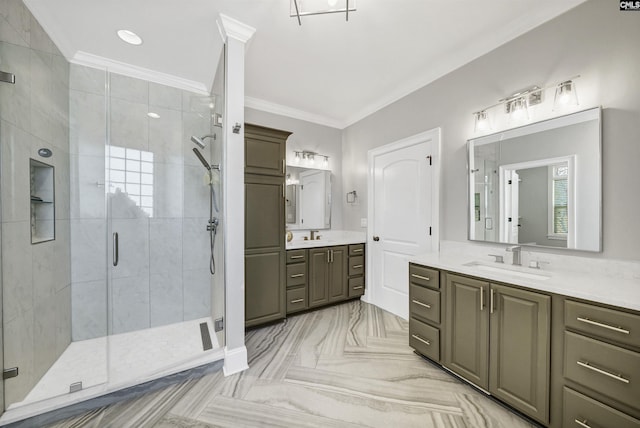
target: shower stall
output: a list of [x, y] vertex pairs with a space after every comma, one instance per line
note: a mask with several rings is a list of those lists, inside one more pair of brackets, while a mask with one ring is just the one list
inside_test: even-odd
[[87, 66], [68, 63], [51, 42], [46, 51], [4, 39], [0, 41], [0, 68], [15, 75], [15, 83], [0, 82], [0, 150], [1, 258], [4, 382], [3, 395], [6, 412], [0, 422], [7, 422], [223, 359], [224, 335], [219, 329], [224, 313], [224, 264], [220, 228], [223, 218], [221, 175], [224, 135], [218, 125], [224, 106], [224, 54], [221, 58], [211, 94], [198, 93]]

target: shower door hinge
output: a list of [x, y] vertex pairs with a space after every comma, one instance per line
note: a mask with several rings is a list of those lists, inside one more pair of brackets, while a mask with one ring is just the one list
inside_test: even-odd
[[224, 328], [224, 320], [223, 318], [219, 318], [215, 320], [214, 321], [214, 331], [217, 332], [222, 331]]
[[16, 377], [19, 375], [19, 368], [17, 367], [12, 367], [14, 368], [4, 369], [3, 372], [3, 380], [5, 380]]
[[15, 75], [11, 73], [5, 72], [0, 71], [0, 81], [12, 84], [15, 84]]

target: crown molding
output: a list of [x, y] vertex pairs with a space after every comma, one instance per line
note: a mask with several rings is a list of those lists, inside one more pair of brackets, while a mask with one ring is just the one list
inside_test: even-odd
[[148, 81], [180, 89], [208, 96], [210, 92], [205, 84], [199, 82], [181, 78], [176, 76], [125, 63], [100, 56], [81, 51], [77, 51], [70, 60], [71, 63], [88, 67], [106, 70], [110, 72]]
[[245, 43], [251, 39], [255, 33], [256, 29], [224, 14], [219, 14], [218, 26], [225, 42], [228, 37], [231, 37]]
[[324, 116], [285, 106], [260, 99], [246, 96], [245, 99], [245, 107], [247, 107], [279, 115], [314, 123], [321, 125], [339, 129], [343, 129], [345, 125], [343, 122]]

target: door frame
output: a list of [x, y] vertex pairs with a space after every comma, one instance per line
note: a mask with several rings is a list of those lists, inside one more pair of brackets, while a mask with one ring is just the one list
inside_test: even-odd
[[[373, 228], [375, 223], [374, 200], [373, 193], [375, 173], [373, 162], [375, 157], [423, 143], [432, 140], [433, 144], [432, 163], [433, 171], [431, 191], [432, 199], [431, 211], [432, 225], [432, 243], [431, 252], [439, 252], [439, 233], [440, 225], [439, 221], [440, 205], [440, 176], [441, 164], [440, 160], [441, 146], [441, 128], [437, 127], [427, 131], [389, 143], [379, 147], [371, 149], [367, 152], [368, 165], [367, 194], [367, 232], [366, 242], [369, 249], [373, 248]], [[367, 260], [366, 264], [365, 291], [362, 300], [371, 304], [375, 304], [376, 292], [370, 280], [373, 276], [373, 251], [369, 250], [366, 254]]]

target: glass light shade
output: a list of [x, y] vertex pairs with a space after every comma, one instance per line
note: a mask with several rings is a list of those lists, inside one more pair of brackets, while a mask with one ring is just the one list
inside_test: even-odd
[[515, 99], [508, 102], [509, 122], [512, 123], [517, 123], [529, 120], [528, 106], [527, 97], [520, 97]]
[[573, 106], [577, 106], [578, 104], [577, 90], [573, 81], [570, 80], [560, 83], [556, 88], [554, 99], [554, 110], [560, 109], [564, 107]]
[[485, 110], [478, 112], [474, 113], [475, 118], [475, 122], [474, 131], [477, 132], [486, 131], [491, 129], [491, 126], [488, 114]]
[[[299, 12], [299, 16], [330, 13], [346, 12], [347, 4], [347, 0], [290, 0], [290, 16], [295, 17]], [[349, 12], [356, 11], [356, 0], [348, 0], [348, 6]]]

